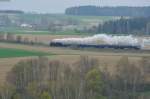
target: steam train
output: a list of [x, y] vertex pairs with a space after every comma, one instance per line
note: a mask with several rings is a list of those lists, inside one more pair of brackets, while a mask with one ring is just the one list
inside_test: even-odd
[[103, 44], [74, 44], [61, 42], [51, 41], [50, 44], [50, 46], [55, 47], [69, 47], [84, 48], [92, 48], [103, 49], [107, 48], [110, 49], [129, 49], [140, 50], [141, 48], [141, 46], [137, 45], [123, 45], [119, 44], [121, 45], [117, 45]]

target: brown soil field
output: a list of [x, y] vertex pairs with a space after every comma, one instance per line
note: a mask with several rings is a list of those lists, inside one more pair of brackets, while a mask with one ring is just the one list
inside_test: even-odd
[[[17, 44], [4, 43], [0, 43], [0, 47], [5, 48], [13, 48], [29, 50], [36, 51], [49, 52], [57, 55], [53, 55], [47, 57], [51, 60], [58, 60], [69, 63], [72, 63], [76, 61], [80, 58], [80, 56], [84, 55], [98, 59], [101, 66], [109, 66], [109, 68], [110, 72], [114, 72], [115, 68], [114, 66], [115, 66], [119, 59], [123, 56], [128, 56], [130, 61], [133, 62], [137, 62], [142, 58], [140, 57], [146, 56], [150, 56], [150, 53], [146, 52], [147, 53], [141, 52], [143, 53], [137, 52], [138, 53], [134, 52], [135, 53], [129, 52], [123, 52], [117, 51], [119, 52], [107, 51], [97, 51], [79, 50], [74, 50], [66, 48], [57, 48], [51, 47], [33, 46]], [[25, 57], [23, 58], [1, 58], [0, 61], [0, 83], [3, 83], [5, 80], [7, 74], [16, 63], [21, 60], [33, 58], [34, 57]]]
[[59, 39], [64, 38], [77, 37], [82, 37], [84, 36], [72, 35], [42, 35], [38, 34], [40, 35], [36, 34], [37, 35], [33, 34], [17, 34], [19, 35], [23, 37], [23, 38], [27, 38], [31, 41], [41, 42], [44, 43], [48, 44], [52, 39]]

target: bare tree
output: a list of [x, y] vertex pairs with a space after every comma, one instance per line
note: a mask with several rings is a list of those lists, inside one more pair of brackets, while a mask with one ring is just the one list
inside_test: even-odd
[[16, 35], [16, 42], [18, 43], [22, 43], [22, 36], [18, 35], [17, 37]]
[[17, 39], [15, 39], [15, 35], [10, 33], [9, 32], [6, 36], [6, 40], [9, 42], [13, 42]]

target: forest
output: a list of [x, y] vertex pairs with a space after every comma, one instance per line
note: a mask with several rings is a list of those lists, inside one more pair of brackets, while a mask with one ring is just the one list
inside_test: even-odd
[[126, 19], [122, 17], [121, 19], [114, 21], [108, 21], [103, 24], [99, 24], [99, 26], [97, 27], [93, 27], [93, 30], [95, 30], [95, 32], [101, 33], [105, 33], [120, 34], [135, 34], [142, 35], [146, 34], [144, 35], [149, 35], [150, 33], [150, 17], [146, 17], [132, 18]]
[[45, 57], [42, 56], [36, 59], [30, 59], [21, 61], [17, 64], [12, 69], [7, 76], [7, 83], [3, 86], [0, 87], [0, 99], [149, 99], [148, 91], [150, 90], [150, 85], [146, 79], [150, 73], [149, 68], [149, 57], [144, 57], [137, 63], [139, 64], [134, 63], [130, 63], [130, 62], [127, 56], [123, 56], [117, 64], [116, 68], [116, 72], [113, 76], [106, 66], [101, 66], [96, 58], [91, 58], [87, 56], [81, 56], [79, 60], [74, 63], [70, 64], [56, 60], [50, 61]]
[[0, 13], [5, 14], [3, 13], [8, 14], [24, 14], [24, 11], [18, 10], [0, 10]]
[[134, 7], [122, 6], [118, 7], [120, 6], [116, 7], [108, 7], [92, 6], [78, 6], [76, 7], [71, 7], [66, 9], [65, 13], [68, 15], [73, 15], [88, 16], [128, 16], [133, 17], [146, 16], [150, 16], [149, 10], [150, 12], [150, 7]]

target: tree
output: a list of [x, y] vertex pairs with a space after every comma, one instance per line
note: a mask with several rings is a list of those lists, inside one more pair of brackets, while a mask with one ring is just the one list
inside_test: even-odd
[[140, 32], [144, 34], [149, 34], [149, 30], [150, 24], [149, 26], [150, 20], [149, 21], [150, 17], [134, 18], [129, 19], [122, 17], [120, 19], [116, 20], [107, 21], [102, 24], [99, 24], [99, 26], [97, 26], [96, 30], [100, 33], [112, 33], [117, 34], [115, 33], [120, 34], [138, 34]]
[[100, 99], [98, 98], [102, 99], [102, 96], [104, 99], [104, 95], [103, 97], [102, 93], [104, 86], [103, 87], [104, 84], [101, 76], [101, 72], [97, 69], [93, 69], [89, 71], [86, 75], [86, 91], [88, 92], [88, 96], [92, 98], [90, 99]]
[[34, 59], [23, 61], [21, 61], [13, 67], [9, 74], [7, 78], [7, 81], [15, 86], [16, 88], [22, 90], [20, 89], [25, 89], [26, 86], [30, 83], [34, 81], [35, 81], [41, 85], [44, 83], [46, 78], [45, 79], [46, 72], [48, 65], [48, 59], [44, 57], [39, 57], [38, 59]]
[[15, 40], [15, 35], [10, 33], [9, 32], [6, 36], [6, 40], [9, 42], [14, 42]]
[[39, 93], [38, 87], [39, 87], [37, 83], [38, 82], [31, 82], [31, 84], [30, 82], [26, 88], [27, 93], [33, 98], [38, 98], [40, 91]]
[[139, 85], [143, 84], [144, 78], [144, 76], [140, 68], [134, 63], [130, 63], [128, 58], [129, 57], [125, 56], [123, 57], [122, 57], [118, 63], [117, 68], [116, 82], [115, 80], [114, 83], [115, 84], [116, 84], [114, 88], [115, 88], [116, 92], [117, 92], [119, 97], [121, 98], [122, 96], [122, 99], [127, 99], [131, 98], [133, 99], [137, 99], [138, 94], [137, 96], [136, 92], [137, 94], [137, 90], [138, 90], [142, 87]]
[[15, 93], [12, 97], [12, 99], [22, 99], [20, 94], [19, 93]]
[[25, 37], [23, 41], [24, 44], [29, 44], [30, 42], [29, 38]]
[[86, 16], [84, 15], [91, 16], [125, 16], [136, 17], [134, 16], [138, 17], [142, 16], [147, 17], [150, 15], [148, 12], [149, 9], [150, 11], [150, 7], [129, 7], [125, 6], [121, 7], [105, 7], [89, 6], [79, 6], [77, 7], [71, 7], [66, 9], [65, 13], [68, 15], [77, 15]]
[[16, 38], [16, 42], [18, 43], [22, 43], [22, 36], [18, 35]]
[[40, 95], [40, 99], [52, 99], [49, 93], [45, 91]]
[[146, 32], [149, 36], [150, 32], [150, 21], [149, 23], [147, 23], [146, 28]]
[[11, 99], [13, 95], [15, 92], [15, 88], [12, 86], [8, 84], [6, 84], [0, 87], [0, 99]]
[[84, 91], [86, 82], [85, 77], [86, 79], [86, 74], [91, 70], [94, 68], [98, 67], [99, 65], [98, 64], [98, 60], [93, 58], [89, 58], [88, 56], [81, 56], [79, 60], [80, 61], [77, 61], [75, 65], [77, 66], [76, 70], [76, 74], [79, 78], [78, 77], [79, 81], [79, 82], [78, 86], [79, 84], [78, 95], [79, 99], [84, 99], [86, 96], [86, 92]]
[[4, 41], [5, 39], [5, 35], [7, 34], [0, 34], [0, 41]]

